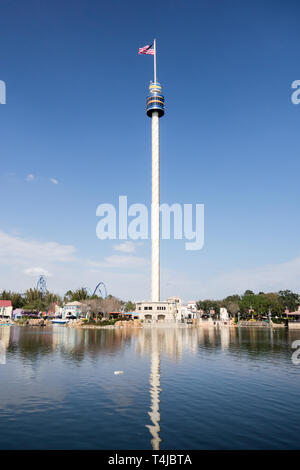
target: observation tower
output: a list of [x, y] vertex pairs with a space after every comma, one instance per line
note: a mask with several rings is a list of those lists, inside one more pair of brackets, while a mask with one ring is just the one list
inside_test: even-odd
[[160, 183], [159, 160], [159, 120], [164, 114], [164, 97], [162, 93], [162, 88], [159, 82], [157, 82], [156, 69], [156, 40], [154, 40], [154, 81], [150, 82], [149, 91], [149, 95], [146, 102], [146, 114], [151, 118], [152, 124], [152, 194], [151, 217], [152, 260], [151, 287], [151, 298], [152, 302], [160, 302]]

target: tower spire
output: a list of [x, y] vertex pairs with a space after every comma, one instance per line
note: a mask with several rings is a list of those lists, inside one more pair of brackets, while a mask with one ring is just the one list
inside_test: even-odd
[[157, 73], [156, 58], [156, 39], [154, 39], [154, 83], [156, 83], [157, 77]]

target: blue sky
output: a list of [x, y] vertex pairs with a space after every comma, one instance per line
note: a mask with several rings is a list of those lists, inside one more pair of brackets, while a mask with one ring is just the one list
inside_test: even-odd
[[166, 100], [166, 115], [161, 121], [161, 203], [205, 203], [205, 243], [202, 250], [195, 252], [184, 250], [184, 241], [163, 241], [161, 245], [162, 297], [179, 294], [184, 300], [222, 296], [249, 288], [268, 291], [289, 287], [299, 291], [300, 260], [298, 203], [300, 106], [291, 103], [291, 83], [300, 78], [298, 46], [300, 32], [299, 15], [300, 7], [298, 1], [167, 1], [146, 4], [136, 1], [38, 1], [14, 2], [3, 0], [0, 7], [0, 78], [7, 84], [7, 104], [0, 107], [1, 163], [0, 287], [22, 291], [34, 284], [39, 272], [48, 272], [48, 288], [62, 293], [68, 289], [83, 286], [94, 287], [98, 281], [105, 281], [109, 292], [124, 298], [140, 299], [150, 297], [150, 242], [120, 245], [119, 241], [101, 241], [96, 238], [96, 207], [103, 202], [116, 204], [119, 195], [127, 195], [129, 203], [140, 202], [149, 205], [151, 193], [150, 119], [144, 114], [148, 83], [152, 78], [152, 57], [136, 55], [138, 48], [146, 44], [155, 36], [158, 42], [158, 78], [162, 84]]

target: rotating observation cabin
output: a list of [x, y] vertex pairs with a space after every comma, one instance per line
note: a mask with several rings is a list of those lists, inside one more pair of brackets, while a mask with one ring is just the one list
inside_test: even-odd
[[164, 115], [164, 97], [162, 94], [162, 88], [160, 84], [161, 83], [156, 82], [156, 83], [151, 82], [149, 88], [149, 96], [147, 97], [146, 106], [146, 114], [151, 118], [153, 113], [155, 110], [160, 118]]

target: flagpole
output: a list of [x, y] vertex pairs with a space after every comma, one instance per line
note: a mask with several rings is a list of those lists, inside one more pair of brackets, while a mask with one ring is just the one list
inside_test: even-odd
[[156, 83], [156, 39], [154, 39], [154, 83]]

